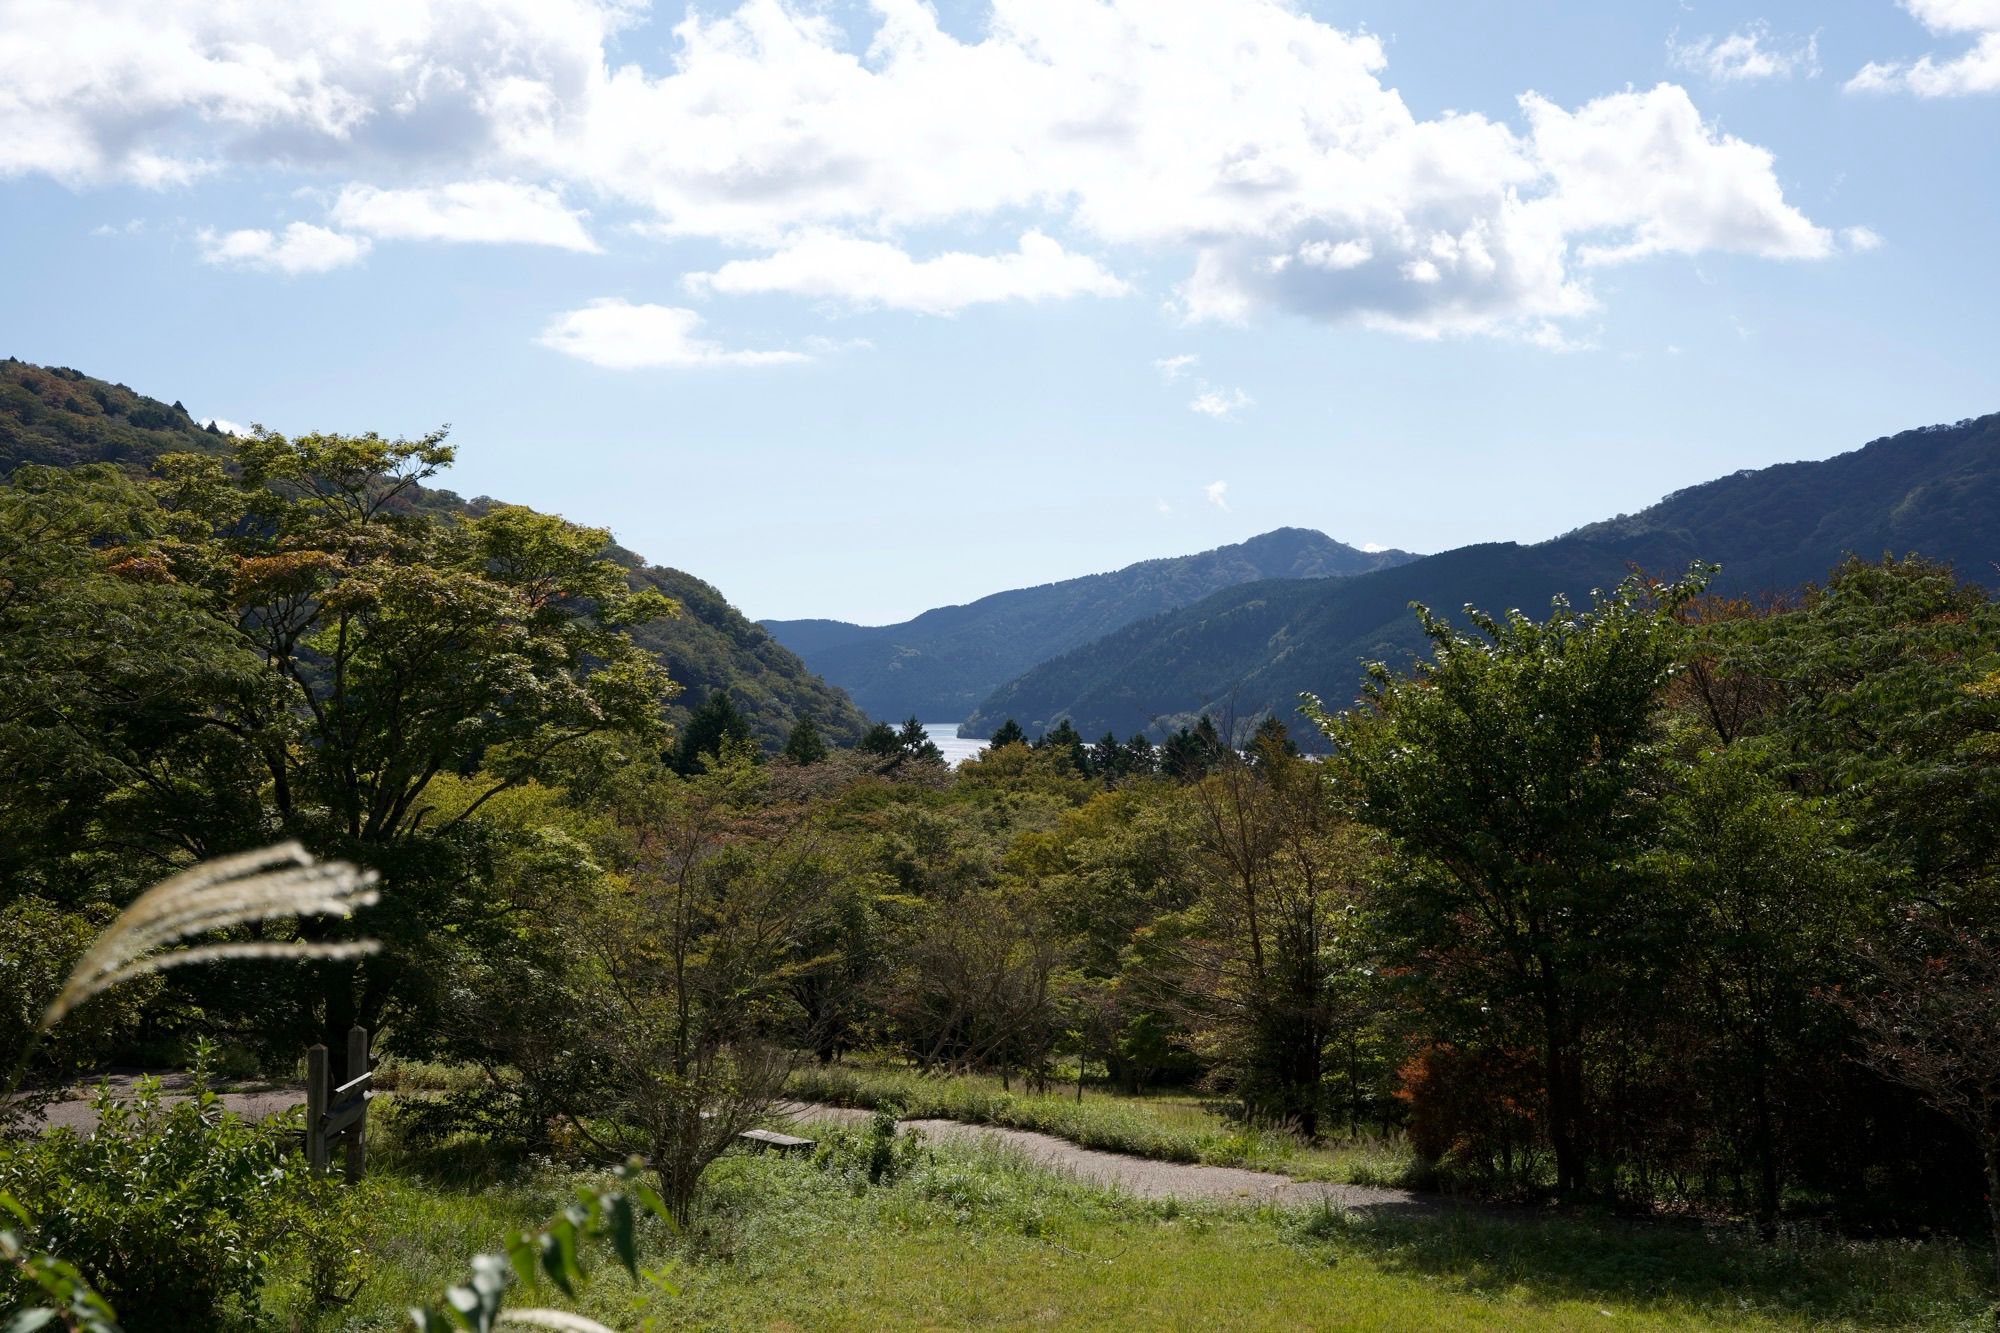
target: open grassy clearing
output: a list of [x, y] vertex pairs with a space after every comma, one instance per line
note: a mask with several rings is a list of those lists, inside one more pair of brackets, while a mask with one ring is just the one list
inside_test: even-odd
[[[1466, 1213], [1438, 1217], [1361, 1220], [1322, 1210], [1283, 1212], [1139, 1202], [1079, 1185], [992, 1149], [930, 1144], [906, 1158], [895, 1180], [869, 1185], [864, 1134], [827, 1129], [815, 1159], [731, 1155], [715, 1168], [704, 1209], [685, 1237], [649, 1232], [647, 1262], [663, 1257], [674, 1294], [632, 1285], [608, 1263], [576, 1308], [618, 1328], [754, 1329], [1049, 1327], [1053, 1328], [1576, 1329], [1967, 1329], [1987, 1327], [1987, 1300], [1975, 1255], [1952, 1244], [1849, 1243], [1801, 1233], [1767, 1246], [1740, 1232]], [[418, 1162], [388, 1144], [370, 1183], [372, 1275], [351, 1306], [309, 1312], [284, 1280], [267, 1290], [261, 1325], [322, 1331], [396, 1328], [406, 1305], [463, 1276], [467, 1257], [507, 1231], [546, 1219], [584, 1178], [530, 1167], [502, 1173], [477, 1159]]]
[[1038, 1093], [1003, 1089], [999, 1078], [978, 1075], [928, 1076], [903, 1068], [851, 1064], [798, 1071], [789, 1089], [801, 1101], [874, 1109], [893, 1104], [910, 1119], [937, 1118], [1031, 1130], [1070, 1140], [1080, 1146], [1176, 1162], [1193, 1162], [1279, 1172], [1301, 1179], [1388, 1186], [1406, 1184], [1415, 1160], [1401, 1139], [1368, 1134], [1309, 1143], [1283, 1130], [1258, 1127], [1230, 1120], [1217, 1100], [1180, 1092], [1132, 1096], [1087, 1088], [1079, 1101], [1074, 1088]]

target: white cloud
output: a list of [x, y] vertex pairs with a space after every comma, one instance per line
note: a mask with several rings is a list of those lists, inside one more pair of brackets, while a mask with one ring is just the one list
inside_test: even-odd
[[1225, 511], [1229, 511], [1230, 507], [1226, 498], [1229, 484], [1221, 479], [1207, 484], [1203, 489], [1207, 501]]
[[1775, 41], [1767, 23], [1757, 22], [1723, 37], [1705, 36], [1690, 42], [1669, 41], [1670, 62], [1677, 67], [1721, 83], [1792, 77], [1796, 72], [1815, 78], [1819, 72], [1816, 34], [1801, 43]]
[[1365, 553], [1379, 553], [1391, 549], [1385, 544], [1373, 541], [1364, 541], [1356, 548]]
[[600, 250], [584, 225], [584, 214], [566, 208], [557, 192], [540, 186], [500, 180], [456, 182], [433, 188], [381, 189], [359, 183], [345, 186], [329, 211], [332, 222], [346, 229], [378, 238], [543, 245], [583, 252]]
[[217, 417], [212, 417], [205, 424], [214, 426], [218, 430], [230, 436], [247, 437], [251, 434], [251, 427], [225, 418]]
[[1156, 359], [1153, 364], [1165, 382], [1171, 385], [1198, 365], [1200, 359], [1198, 354], [1187, 353]]
[[325, 272], [357, 262], [370, 250], [368, 238], [348, 235], [306, 223], [293, 222], [281, 234], [261, 229], [240, 229], [221, 234], [206, 228], [196, 235], [207, 263], [294, 274]]
[[878, 305], [930, 314], [951, 314], [969, 305], [1010, 300], [1040, 301], [1081, 295], [1114, 296], [1126, 293], [1130, 287], [1089, 257], [1073, 254], [1038, 229], [1023, 234], [1015, 253], [993, 256], [954, 252], [919, 261], [894, 244], [825, 232], [795, 241], [766, 258], [729, 261], [713, 272], [689, 274], [685, 282], [692, 292], [734, 295], [784, 293], [867, 306]]
[[1225, 418], [1240, 410], [1253, 405], [1254, 400], [1239, 388], [1220, 389], [1204, 387], [1188, 405], [1192, 411], [1218, 419]]
[[1955, 56], [1940, 59], [1928, 53], [1914, 61], [1870, 62], [1854, 75], [1845, 86], [1849, 92], [1909, 92], [1925, 98], [2000, 92], [2000, 0], [1902, 0], [1903, 7], [1934, 33], [1972, 36], [1973, 46]]
[[496, 154], [502, 121], [529, 106], [573, 103], [604, 75], [604, 42], [626, 20], [627, 6], [588, 0], [359, 0], [319, 5], [216, 3], [211, 0], [4, 0], [0, 16], [0, 176], [38, 172], [77, 184], [117, 179], [154, 187], [182, 184], [236, 163], [300, 166], [455, 163]]
[[[747, 253], [696, 281], [707, 290], [782, 292], [940, 313], [978, 301], [1116, 294], [1126, 256], [1178, 266], [1177, 308], [1188, 319], [1242, 320], [1275, 309], [1432, 337], [1458, 332], [1523, 336], [1596, 309], [1588, 268], [1664, 254], [1734, 251], [1778, 258], [1823, 258], [1832, 238], [1783, 197], [1769, 152], [1706, 124], [1683, 89], [1669, 84], [1563, 107], [1530, 93], [1499, 119], [1475, 113], [1419, 118], [1388, 83], [1382, 42], [1320, 22], [1291, 0], [993, 0], [955, 37], [925, 0], [873, 0], [866, 14], [783, 0], [742, 0], [732, 9], [692, 9], [674, 27], [670, 61], [650, 70], [613, 53], [610, 38], [640, 10], [612, 0], [364, 0], [320, 7], [216, 5], [210, 0], [0, 0], [0, 176], [38, 172], [76, 183], [123, 179], [161, 186], [247, 165], [399, 186], [366, 195], [382, 234], [467, 235], [476, 220], [442, 196], [458, 181], [512, 181], [548, 195], [490, 228], [515, 239], [579, 238], [582, 224], [559, 201], [585, 198], [662, 238], [704, 237]], [[1015, 252], [912, 255], [910, 237], [989, 235], [996, 226], [1034, 230]], [[1911, 0], [1928, 8], [1992, 0]]]
[[1879, 248], [1883, 243], [1883, 238], [1873, 230], [1864, 226], [1854, 226], [1843, 229], [1841, 235], [1843, 243], [1850, 252], [1865, 253]]
[[616, 298], [601, 298], [554, 318], [538, 339], [543, 345], [602, 367], [618, 369], [756, 366], [802, 362], [811, 358], [794, 351], [731, 350], [698, 335], [702, 317], [693, 310], [650, 304], [635, 304]]
[[1170, 516], [1174, 511], [1172, 505], [1163, 498], [1156, 500], [1156, 506], [1157, 512], [1164, 516]]

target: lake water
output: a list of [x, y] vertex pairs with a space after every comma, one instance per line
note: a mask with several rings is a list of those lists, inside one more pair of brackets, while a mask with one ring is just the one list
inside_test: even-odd
[[924, 729], [930, 739], [942, 752], [947, 763], [954, 767], [965, 760], [974, 757], [986, 748], [986, 741], [977, 739], [961, 739], [956, 735], [958, 723], [933, 724], [925, 723]]

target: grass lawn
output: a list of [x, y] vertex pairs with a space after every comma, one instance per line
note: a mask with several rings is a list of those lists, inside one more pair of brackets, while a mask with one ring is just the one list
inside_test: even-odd
[[[1991, 1327], [1980, 1259], [1960, 1246], [1847, 1242], [1801, 1235], [1766, 1246], [1739, 1232], [1479, 1213], [1369, 1221], [1324, 1211], [1273, 1212], [1137, 1202], [1042, 1172], [999, 1150], [946, 1145], [925, 1147], [892, 1183], [869, 1185], [859, 1131], [825, 1131], [816, 1159], [732, 1156], [716, 1166], [699, 1220], [686, 1236], [650, 1235], [646, 1262], [663, 1262], [675, 1293], [636, 1287], [604, 1256], [579, 1308], [616, 1328], [757, 1329], [1059, 1328], [1080, 1329], [1605, 1329], [1969, 1329]], [[300, 1310], [282, 1281], [266, 1292], [264, 1326], [315, 1330], [396, 1328], [407, 1303], [434, 1296], [507, 1229], [536, 1224], [561, 1206], [578, 1179], [544, 1169], [473, 1180], [462, 1165], [440, 1178], [389, 1147], [368, 1190], [373, 1275], [350, 1307], [322, 1312]], [[546, 1291], [535, 1302], [567, 1309]]]

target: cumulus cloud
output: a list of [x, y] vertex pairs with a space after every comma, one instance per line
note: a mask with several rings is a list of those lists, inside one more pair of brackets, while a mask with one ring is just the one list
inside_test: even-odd
[[[944, 314], [974, 302], [1118, 294], [1124, 254], [1173, 265], [1177, 309], [1186, 319], [1239, 321], [1274, 309], [1428, 336], [1472, 332], [1526, 337], [1595, 309], [1590, 269], [1664, 254], [1733, 251], [1786, 260], [1826, 256], [1833, 239], [1783, 197], [1769, 152], [1705, 123], [1684, 90], [1670, 83], [1564, 107], [1531, 93], [1505, 112], [1420, 118], [1385, 81], [1386, 53], [1375, 36], [1339, 30], [1285, 0], [991, 0], [972, 40], [950, 34], [924, 0], [874, 0], [866, 16], [777, 0], [691, 10], [674, 28], [670, 62], [652, 69], [613, 54], [611, 40], [637, 9], [612, 0], [362, 0], [339, 6], [215, 6], [208, 0], [95, 0], [62, 7], [12, 2], [0, 60], [0, 173], [168, 184], [245, 164], [400, 185], [342, 199], [389, 234], [490, 239], [447, 194], [453, 181], [515, 181], [549, 193], [509, 214], [508, 239], [580, 238], [560, 198], [628, 214], [651, 236], [704, 238], [747, 253], [694, 281], [715, 293], [767, 291]], [[1033, 228], [1013, 252], [914, 254], [911, 236], [988, 235], [996, 227]], [[1911, 0], [1929, 9], [1991, 0]]]
[[1222, 480], [1217, 480], [1208, 484], [1203, 488], [1205, 496], [1208, 502], [1225, 511], [1230, 509], [1227, 499], [1228, 483]]
[[599, 248], [584, 225], [584, 215], [565, 207], [555, 190], [506, 180], [455, 182], [432, 188], [383, 189], [355, 183], [343, 188], [330, 210], [330, 219], [342, 228], [384, 239], [396, 239], [544, 245], [581, 252], [596, 252]]
[[1254, 400], [1239, 388], [1218, 389], [1205, 386], [1189, 404], [1190, 410], [1217, 419], [1224, 418], [1252, 405]]
[[1090, 258], [1071, 253], [1037, 229], [1023, 234], [1015, 253], [991, 256], [954, 252], [919, 261], [892, 243], [826, 233], [800, 240], [765, 258], [729, 261], [713, 272], [689, 274], [685, 282], [692, 292], [734, 295], [782, 293], [934, 314], [951, 314], [972, 304], [1017, 300], [1040, 301], [1083, 295], [1114, 296], [1128, 292], [1128, 285]]
[[242, 437], [248, 437], [252, 430], [250, 426], [220, 417], [211, 417], [205, 424], [212, 426], [223, 433], [231, 436]]
[[1843, 243], [1851, 252], [1863, 253], [1875, 250], [1883, 244], [1883, 238], [1872, 229], [1862, 226], [1844, 228], [1841, 235]]
[[636, 304], [613, 298], [600, 298], [556, 317], [538, 338], [543, 345], [598, 366], [613, 369], [678, 368], [775, 365], [810, 360], [802, 353], [780, 350], [733, 350], [698, 335], [703, 319], [693, 310], [650, 304]]
[[525, 105], [575, 102], [604, 74], [604, 43], [627, 18], [626, 6], [588, 0], [436, 0], [417, 6], [398, 0], [352, 0], [336, 5], [216, 4], [209, 0], [76, 0], [65, 5], [8, 0], [0, 8], [0, 176], [38, 171], [77, 184], [116, 180], [156, 187], [184, 183], [233, 164], [342, 165], [459, 163], [495, 152], [501, 120]]
[[1198, 354], [1187, 353], [1156, 359], [1153, 364], [1165, 382], [1172, 384], [1191, 371], [1199, 362]]
[[280, 234], [261, 229], [243, 229], [220, 233], [205, 229], [196, 235], [207, 263], [291, 274], [322, 273], [357, 262], [370, 250], [370, 240], [295, 221]]
[[1870, 62], [1854, 75], [1845, 87], [1851, 92], [1909, 92], [1924, 97], [1942, 97], [2000, 91], [2000, 0], [1902, 0], [1903, 7], [1925, 26], [1939, 35], [1968, 35], [1974, 40], [1969, 50], [1941, 59], [1929, 53], [1914, 61]]
[[1798, 73], [1815, 78], [1819, 71], [1816, 34], [1799, 43], [1774, 38], [1767, 23], [1758, 22], [1724, 37], [1704, 36], [1686, 43], [1669, 39], [1670, 61], [1678, 68], [1704, 76], [1712, 82], [1723, 83], [1789, 78]]

